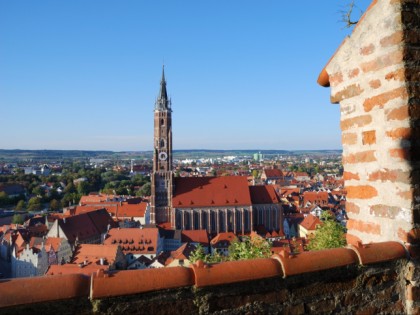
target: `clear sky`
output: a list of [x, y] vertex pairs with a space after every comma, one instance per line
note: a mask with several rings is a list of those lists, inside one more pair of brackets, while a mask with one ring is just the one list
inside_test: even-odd
[[[0, 149], [57, 149], [139, 151], [152, 149], [154, 103], [158, 93], [162, 66], [164, 62], [168, 93], [172, 97], [174, 149], [341, 149], [341, 135], [339, 127], [339, 106], [329, 103], [329, 89], [318, 86], [316, 81], [320, 72], [349, 31], [340, 20], [348, 0], [296, 1], [216, 0], [212, 1], [134, 0], [0, 0]], [[371, 0], [359, 0], [355, 2], [364, 12]]]

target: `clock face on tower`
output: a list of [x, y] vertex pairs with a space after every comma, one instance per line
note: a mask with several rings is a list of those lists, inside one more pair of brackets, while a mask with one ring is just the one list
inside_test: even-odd
[[161, 161], [165, 161], [167, 158], [167, 153], [165, 152], [160, 152], [159, 154], [159, 158]]

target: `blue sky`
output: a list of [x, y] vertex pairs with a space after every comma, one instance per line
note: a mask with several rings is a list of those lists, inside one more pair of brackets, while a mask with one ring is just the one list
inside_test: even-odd
[[[318, 86], [316, 82], [319, 73], [345, 37], [349, 32], [340, 21], [340, 12], [349, 1], [345, 0], [301, 1], [278, 1], [221, 0], [211, 1], [70, 0], [64, 1], [0, 0], [0, 135], [0, 149], [59, 149], [137, 151], [152, 150], [154, 100], [158, 94], [162, 64], [165, 64], [168, 92], [172, 99], [174, 149], [341, 149], [341, 135], [339, 127], [339, 107], [329, 103], [329, 89]], [[358, 0], [359, 10], [365, 10], [371, 0]]]

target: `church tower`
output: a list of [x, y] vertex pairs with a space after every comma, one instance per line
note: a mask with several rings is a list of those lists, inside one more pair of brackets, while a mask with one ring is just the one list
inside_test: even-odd
[[172, 227], [174, 224], [171, 212], [173, 184], [172, 157], [172, 132], [171, 101], [168, 97], [167, 93], [165, 75], [163, 66], [159, 94], [155, 103], [154, 114], [153, 168], [153, 172], [151, 178], [151, 223], [159, 223], [170, 222]]

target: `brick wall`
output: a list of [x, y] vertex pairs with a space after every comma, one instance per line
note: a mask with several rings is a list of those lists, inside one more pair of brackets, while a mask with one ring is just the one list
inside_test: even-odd
[[403, 246], [396, 242], [386, 242], [348, 248], [343, 248], [314, 252], [306, 252], [290, 256], [274, 256], [268, 259], [248, 260], [209, 265], [199, 262], [189, 268], [181, 267], [112, 272], [108, 274], [100, 270], [90, 278], [82, 275], [61, 275], [22, 279], [0, 280], [0, 314], [10, 314], [132, 314], [279, 314], [326, 314], [331, 313], [344, 314], [405, 313], [407, 303], [412, 306], [420, 292], [413, 286], [405, 288], [405, 283], [410, 279], [414, 281], [420, 280], [418, 272], [406, 258], [406, 252]]
[[342, 132], [344, 177], [347, 190], [348, 211], [350, 219], [348, 223], [349, 233], [359, 238], [364, 242], [394, 240], [412, 243], [416, 242], [418, 225], [420, 221], [418, 197], [420, 193], [418, 186], [419, 180], [419, 134], [418, 120], [420, 116], [418, 91], [419, 67], [419, 19], [420, 5], [419, 1], [400, 0], [378, 0], [373, 2], [351, 35], [343, 43], [325, 68], [328, 78], [320, 84], [331, 86], [331, 102], [340, 103], [341, 115], [340, 124]]

